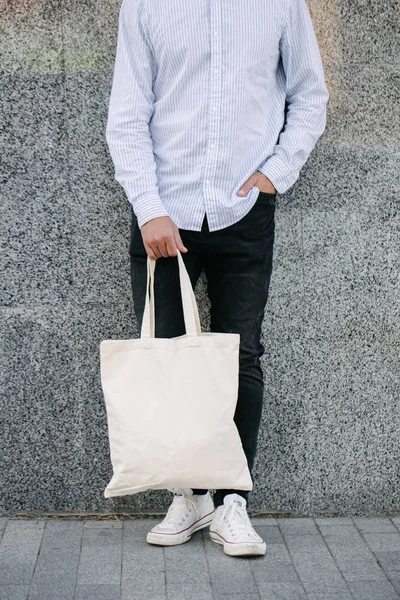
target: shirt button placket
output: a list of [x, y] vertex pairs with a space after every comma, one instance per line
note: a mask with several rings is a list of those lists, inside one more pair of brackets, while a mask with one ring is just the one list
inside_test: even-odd
[[214, 181], [219, 138], [219, 113], [218, 109], [220, 101], [221, 77], [221, 53], [220, 48], [221, 42], [220, 29], [220, 0], [210, 0], [210, 25], [211, 29], [210, 44], [211, 45], [210, 74], [209, 113], [208, 118], [209, 124], [207, 156], [205, 174], [205, 201], [207, 213], [212, 225], [213, 216], [215, 213], [215, 192], [213, 189], [213, 181]]

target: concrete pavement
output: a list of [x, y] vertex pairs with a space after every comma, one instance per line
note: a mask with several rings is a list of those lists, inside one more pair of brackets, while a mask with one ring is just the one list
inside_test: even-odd
[[146, 542], [146, 533], [155, 523], [155, 518], [108, 518], [61, 518], [0, 518], [0, 600], [220, 600], [224, 599], [243, 600], [400, 600], [400, 517], [388, 518], [280, 518], [252, 517], [252, 523], [267, 543], [267, 553], [264, 557], [234, 558], [225, 555], [221, 546], [214, 543], [208, 538], [208, 529], [198, 532], [184, 545], [167, 548], [151, 546]]

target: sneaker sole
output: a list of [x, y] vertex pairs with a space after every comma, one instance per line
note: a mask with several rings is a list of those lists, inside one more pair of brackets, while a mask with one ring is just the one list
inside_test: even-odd
[[259, 543], [255, 542], [239, 543], [230, 543], [225, 541], [219, 537], [217, 533], [210, 532], [210, 539], [214, 542], [223, 545], [224, 551], [227, 555], [234, 556], [243, 556], [264, 555], [266, 552], [266, 542]]
[[193, 533], [209, 526], [212, 520], [214, 515], [214, 511], [206, 516], [201, 520], [193, 527], [179, 534], [160, 534], [150, 531], [148, 533], [146, 538], [147, 542], [154, 545], [169, 546], [177, 545], [185, 543], [190, 540]]

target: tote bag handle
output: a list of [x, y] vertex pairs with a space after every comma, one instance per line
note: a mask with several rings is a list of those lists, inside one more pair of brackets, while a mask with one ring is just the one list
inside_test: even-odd
[[[181, 252], [177, 248], [178, 256], [179, 276], [181, 292], [185, 326], [187, 336], [201, 336], [201, 328], [197, 304], [189, 276], [182, 257]], [[157, 261], [147, 256], [147, 281], [145, 307], [143, 316], [141, 332], [141, 338], [155, 338], [155, 317], [154, 294], [154, 274]]]

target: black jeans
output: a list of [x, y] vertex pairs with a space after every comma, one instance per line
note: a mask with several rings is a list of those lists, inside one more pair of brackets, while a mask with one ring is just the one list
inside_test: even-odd
[[[255, 456], [263, 402], [263, 374], [260, 364], [260, 358], [264, 352], [264, 346], [260, 343], [261, 329], [271, 276], [275, 227], [275, 211], [276, 195], [261, 192], [251, 210], [235, 224], [213, 232], [209, 232], [206, 215], [200, 231], [180, 229], [180, 234], [187, 251], [182, 256], [194, 289], [200, 274], [204, 268], [207, 281], [207, 290], [210, 303], [210, 331], [240, 333], [238, 400], [234, 417], [251, 474]], [[157, 259], [154, 284], [155, 288], [155, 337], [171, 338], [184, 334], [185, 330], [179, 284], [178, 263], [176, 256]], [[129, 250], [131, 265], [131, 281], [135, 314], [140, 328], [144, 310], [147, 276], [147, 257], [137, 219], [132, 210], [131, 238]], [[214, 494], [215, 505], [222, 504], [224, 495], [235, 492], [247, 499], [248, 492], [241, 490], [220, 490]], [[207, 490], [195, 490], [197, 494]]]

